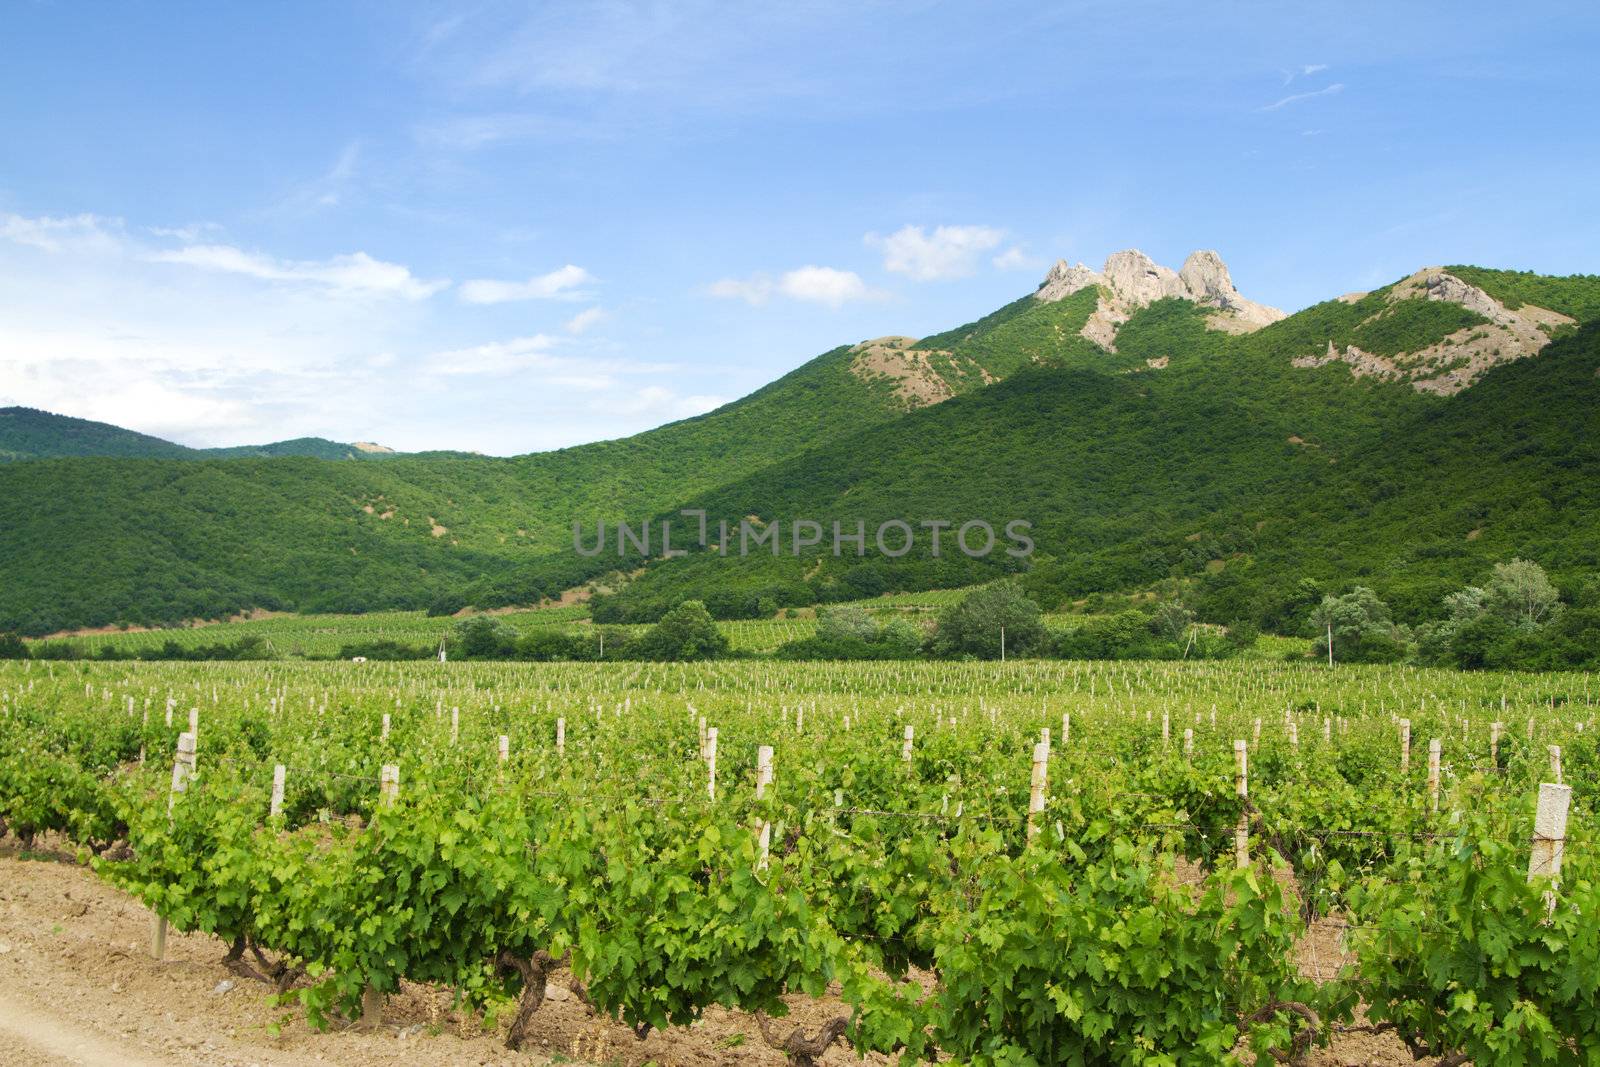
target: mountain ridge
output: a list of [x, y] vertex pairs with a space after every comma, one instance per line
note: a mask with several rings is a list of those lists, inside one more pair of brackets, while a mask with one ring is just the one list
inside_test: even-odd
[[[314, 457], [119, 458], [90, 455], [0, 464], [0, 498], [9, 503], [0, 529], [0, 627], [36, 634], [116, 623], [152, 623], [234, 614], [248, 609], [341, 611], [527, 603], [615, 571], [638, 571], [640, 560], [584, 559], [572, 551], [572, 524], [676, 517], [679, 508], [705, 503], [732, 508], [729, 518], [785, 506], [881, 516], [926, 507], [1029, 509], [1041, 521], [1040, 551], [1028, 579], [1046, 600], [1148, 584], [1157, 575], [1199, 580], [1220, 562], [1225, 573], [1250, 573], [1255, 595], [1278, 587], [1294, 570], [1328, 572], [1327, 559], [1305, 557], [1298, 537], [1274, 518], [1282, 510], [1329, 516], [1341, 536], [1387, 541], [1403, 536], [1386, 520], [1364, 533], [1362, 515], [1379, 515], [1387, 483], [1426, 496], [1426, 482], [1405, 457], [1430, 454], [1429, 419], [1469, 407], [1498, 425], [1517, 428], [1549, 417], [1527, 408], [1558, 364], [1516, 379], [1535, 385], [1478, 392], [1513, 367], [1541, 367], [1554, 351], [1568, 370], [1590, 357], [1600, 279], [1446, 267], [1460, 285], [1406, 285], [1415, 275], [1352, 298], [1331, 299], [1245, 333], [1216, 328], [1211, 317], [1230, 299], [1202, 270], [1189, 272], [1198, 300], [1164, 294], [1172, 284], [1158, 271], [1149, 304], [1131, 308], [1108, 348], [1083, 335], [1108, 290], [1098, 282], [1041, 300], [1036, 290], [973, 322], [920, 339], [835, 347], [755, 392], [706, 414], [621, 439], [517, 457], [387, 455], [381, 463], [328, 462]], [[993, 577], [985, 571], [909, 557], [901, 562], [815, 558], [748, 569], [697, 554], [686, 560], [654, 561], [610, 605], [629, 617], [647, 617], [676, 596], [716, 597], [722, 613]], [[1492, 320], [1466, 306], [1468, 288], [1487, 296], [1521, 321], [1560, 314], [1536, 330], [1540, 344], [1517, 357], [1489, 362], [1455, 393], [1417, 389], [1411, 370], [1428, 380], [1469, 366], [1411, 358]], [[1563, 468], [1537, 441], [1539, 464], [1506, 492], [1549, 500], [1557, 520], [1543, 549], [1553, 570], [1579, 565], [1588, 544], [1568, 523], [1600, 467]], [[1427, 585], [1510, 542], [1510, 527], [1491, 522], [1483, 537], [1398, 569], [1408, 605], [1424, 601]], [[1594, 368], [1560, 379], [1568, 394], [1538, 405], [1566, 412], [1577, 400], [1587, 400]], [[1392, 363], [1402, 374], [1368, 374], [1342, 359], [1315, 361], [1351, 349]], [[882, 364], [917, 352], [913, 388]], [[1486, 463], [1490, 479], [1520, 463], [1513, 454]], [[1384, 475], [1374, 483], [1345, 473], [1369, 467]], [[1585, 409], [1570, 408], [1573, 425], [1588, 427]], [[1360, 545], [1342, 550], [1352, 560], [1369, 558]], [[1471, 444], [1500, 457], [1495, 442]], [[1492, 497], [1468, 493], [1492, 512]]]

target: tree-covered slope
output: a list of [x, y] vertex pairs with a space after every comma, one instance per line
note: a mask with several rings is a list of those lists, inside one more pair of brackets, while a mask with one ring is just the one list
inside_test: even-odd
[[262, 445], [196, 449], [109, 424], [20, 407], [0, 408], [0, 462], [75, 457], [178, 459], [304, 457], [334, 460], [380, 457], [393, 454], [387, 450], [336, 442], [321, 438], [301, 438]]
[[[1157, 300], [1118, 325], [1114, 353], [1082, 336], [1101, 294], [1091, 287], [1054, 302], [1024, 298], [969, 326], [907, 344], [943, 387], [908, 405], [893, 375], [864, 372], [861, 346], [838, 347], [736, 403], [634, 437], [506, 460], [438, 454], [356, 464], [305, 458], [62, 458], [0, 464], [0, 628], [37, 633], [120, 622], [161, 623], [261, 607], [306, 610], [413, 608], [452, 598], [485, 606], [523, 602], [638, 561], [573, 553], [572, 522], [637, 521], [701, 505], [717, 516], [831, 520], [1029, 519], [1038, 547], [1027, 582], [1053, 603], [1178, 576], [1225, 610], [1257, 611], [1306, 573], [1331, 582], [1354, 574], [1388, 582], [1416, 603], [1485, 560], [1520, 552], [1561, 571], [1588, 558], [1593, 426], [1592, 330], [1557, 323], [1535, 337], [1543, 353], [1495, 368], [1454, 397], [1419, 391], [1405, 374], [1411, 352], [1445, 352], [1485, 326], [1462, 304], [1440, 299], [1414, 277], [1367, 295], [1322, 303], [1249, 335], [1208, 329], [1208, 310], [1179, 299]], [[982, 580], [1018, 563], [834, 558], [737, 560], [701, 553], [650, 567], [605, 610], [645, 618], [682, 595], [731, 598], [778, 589], [787, 601]], [[1497, 300], [1559, 306], [1568, 319], [1591, 313], [1593, 281], [1482, 272], [1469, 277]], [[155, 447], [87, 423], [76, 451]], [[27, 445], [29, 419], [17, 419], [7, 440]], [[1399, 373], [1372, 373], [1362, 360], [1383, 358]]]

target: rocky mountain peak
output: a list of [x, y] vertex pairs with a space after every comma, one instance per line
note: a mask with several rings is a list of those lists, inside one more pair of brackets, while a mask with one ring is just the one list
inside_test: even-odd
[[1072, 267], [1061, 259], [1050, 270], [1034, 297], [1043, 301], [1057, 301], [1094, 284], [1104, 289], [1096, 310], [1081, 331], [1084, 336], [1114, 351], [1115, 332], [1133, 312], [1163, 298], [1178, 298], [1216, 310], [1206, 321], [1211, 328], [1234, 333], [1250, 332], [1285, 317], [1281, 311], [1243, 298], [1234, 285], [1228, 267], [1216, 251], [1199, 249], [1188, 256], [1179, 272], [1159, 264], [1135, 248], [1112, 253], [1099, 273], [1080, 263]]

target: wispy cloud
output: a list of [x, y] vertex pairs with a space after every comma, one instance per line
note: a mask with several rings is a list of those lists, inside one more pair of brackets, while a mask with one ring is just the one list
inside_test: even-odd
[[338, 292], [365, 295], [395, 296], [408, 300], [426, 299], [450, 285], [447, 279], [427, 280], [418, 278], [405, 266], [376, 259], [364, 252], [339, 255], [320, 261], [286, 260], [228, 245], [198, 244], [174, 249], [151, 251], [144, 256], [149, 262], [182, 265], [204, 270], [243, 275], [271, 282], [319, 286]]
[[582, 288], [597, 280], [586, 270], [571, 263], [546, 274], [533, 276], [523, 281], [507, 281], [488, 279], [476, 279], [463, 282], [458, 289], [459, 298], [466, 303], [484, 305], [520, 301], [548, 299], [574, 300], [586, 298], [589, 294]]
[[1021, 245], [1014, 245], [994, 257], [991, 261], [995, 269], [1007, 271], [1016, 270], [1032, 270], [1047, 266], [1048, 260], [1027, 253]]
[[583, 310], [575, 315], [566, 322], [564, 327], [568, 333], [576, 334], [583, 334], [606, 317], [606, 313], [601, 307], [595, 306]]
[[1283, 83], [1286, 87], [1299, 77], [1307, 77], [1329, 70], [1329, 64], [1305, 64], [1297, 68], [1283, 70], [1284, 79]]
[[1259, 110], [1264, 111], [1274, 111], [1297, 102], [1313, 98], [1337, 94], [1343, 91], [1346, 86], [1342, 83], [1334, 83], [1324, 88], [1286, 96], [1270, 104], [1262, 106]]
[[865, 244], [883, 251], [885, 269], [919, 281], [942, 280], [971, 276], [980, 255], [999, 246], [1005, 233], [994, 227], [974, 225], [938, 226], [930, 232], [919, 226], [907, 225], [886, 237], [871, 232], [864, 237]]
[[808, 265], [784, 273], [775, 279], [765, 274], [757, 274], [743, 279], [733, 278], [721, 279], [709, 285], [705, 291], [713, 297], [742, 300], [754, 306], [763, 305], [776, 295], [800, 301], [818, 303], [836, 308], [848, 302], [881, 298], [883, 294], [869, 287], [855, 272], [820, 266]]

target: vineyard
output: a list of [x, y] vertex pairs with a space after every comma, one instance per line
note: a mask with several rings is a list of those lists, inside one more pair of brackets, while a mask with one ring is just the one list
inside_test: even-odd
[[[235, 972], [317, 1027], [376, 1021], [403, 981], [442, 989], [501, 1024], [508, 1046], [526, 1046], [554, 984], [640, 1035], [691, 1025], [713, 1006], [749, 1013], [750, 1038], [799, 1065], [864, 1055], [996, 1065], [1305, 1062], [1352, 1033], [1381, 1034], [1441, 1064], [1595, 1064], [1600, 1054], [1600, 855], [1595, 851], [1596, 679], [1583, 674], [1509, 675], [1260, 662], [1221, 663], [722, 663], [679, 665], [22, 663], [0, 667], [0, 821], [25, 849], [48, 837], [70, 841], [103, 877], [159, 914], [149, 950], [159, 954], [168, 929], [217, 935]], [[798, 995], [829, 1007], [800, 1027], [786, 1020]]]

